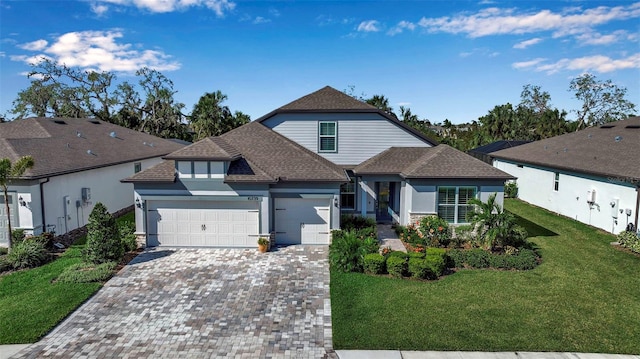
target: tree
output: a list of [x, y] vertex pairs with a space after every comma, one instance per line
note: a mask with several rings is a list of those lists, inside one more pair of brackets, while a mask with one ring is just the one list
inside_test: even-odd
[[603, 81], [597, 80], [595, 76], [590, 74], [584, 74], [571, 81], [569, 91], [574, 92], [575, 98], [582, 102], [581, 108], [576, 111], [578, 124], [577, 130], [587, 127], [624, 119], [634, 114], [636, 105], [629, 101], [625, 98], [627, 89], [616, 85], [610, 80]]
[[216, 91], [211, 93], [205, 93], [194, 106], [190, 119], [191, 128], [194, 132], [193, 137], [193, 142], [211, 136], [217, 136], [249, 122], [250, 120], [249, 116], [239, 111], [232, 114], [229, 108], [221, 104], [227, 99], [227, 96], [220, 91]]
[[119, 261], [122, 257], [124, 253], [124, 247], [115, 220], [104, 205], [100, 202], [97, 202], [90, 214], [87, 226], [87, 242], [83, 253], [84, 261], [99, 264], [112, 261]]
[[386, 113], [391, 114], [394, 116], [393, 109], [389, 104], [389, 100], [383, 95], [373, 95], [372, 97], [365, 100], [365, 102], [369, 104], [378, 108]]
[[549, 93], [545, 91], [542, 91], [540, 86], [528, 84], [524, 86], [520, 96], [521, 100], [519, 107], [523, 107], [529, 109], [535, 113], [542, 113], [547, 110], [551, 109], [551, 98]]
[[473, 227], [477, 232], [486, 250], [492, 250], [499, 246], [503, 247], [507, 245], [512, 245], [517, 246], [522, 245], [527, 235], [525, 230], [516, 224], [514, 215], [504, 210], [500, 204], [496, 202], [497, 193], [493, 193], [485, 202], [475, 198], [469, 200], [468, 204], [475, 205], [475, 210], [468, 213], [467, 219], [471, 222]]
[[6, 210], [8, 227], [8, 247], [11, 251], [12, 243], [12, 234], [8, 192], [8, 185], [12, 178], [16, 178], [22, 176], [26, 171], [28, 169], [34, 167], [34, 159], [30, 156], [23, 156], [14, 163], [12, 163], [10, 159], [6, 158], [0, 159], [0, 185], [3, 189], [5, 209]]

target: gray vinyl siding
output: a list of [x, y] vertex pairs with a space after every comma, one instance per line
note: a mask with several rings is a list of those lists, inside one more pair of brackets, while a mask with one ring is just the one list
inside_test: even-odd
[[[357, 114], [345, 113], [343, 114], [278, 114], [262, 123], [268, 127], [314, 152], [339, 165], [356, 165], [370, 158], [391, 147], [430, 147], [428, 143], [389, 120], [377, 114], [355, 113]], [[328, 153], [326, 152], [318, 153], [318, 125], [319, 121], [334, 121], [338, 123], [337, 130], [338, 137], [337, 152]]]

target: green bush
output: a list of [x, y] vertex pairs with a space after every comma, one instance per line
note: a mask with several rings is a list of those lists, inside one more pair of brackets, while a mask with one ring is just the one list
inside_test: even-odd
[[425, 259], [417, 258], [410, 258], [408, 262], [407, 268], [409, 273], [413, 278], [422, 279], [430, 279], [435, 276], [432, 271], [430, 266]]
[[640, 237], [636, 233], [629, 231], [624, 231], [617, 235], [617, 240], [620, 245], [624, 247], [629, 248], [632, 252], [640, 253]]
[[444, 257], [446, 254], [446, 250], [443, 248], [433, 248], [431, 247], [426, 249], [426, 256], [437, 256]]
[[518, 187], [516, 182], [515, 181], [511, 181], [507, 183], [506, 183], [504, 187], [504, 193], [506, 197], [513, 198], [517, 198], [518, 192]]
[[425, 257], [425, 253], [421, 252], [409, 252], [408, 251], [407, 256], [410, 260], [412, 258], [416, 258], [423, 259]]
[[509, 259], [509, 268], [520, 270], [529, 270], [535, 268], [538, 264], [538, 257], [534, 251], [529, 249], [521, 249], [517, 255], [507, 256]]
[[120, 235], [121, 241], [124, 248], [125, 252], [133, 251], [137, 249], [138, 246], [135, 234], [135, 223], [128, 221], [118, 222], [118, 231]]
[[0, 258], [0, 273], [11, 270], [12, 268], [12, 266], [7, 261], [5, 257], [3, 256], [1, 257]]
[[37, 242], [42, 244], [44, 248], [48, 249], [52, 249], [53, 248], [53, 244], [54, 234], [49, 232], [43, 232], [43, 233], [37, 236], [33, 236], [25, 238], [24, 241]]
[[424, 245], [436, 247], [443, 246], [445, 247], [449, 245], [451, 237], [449, 230], [449, 225], [447, 221], [437, 216], [426, 216], [426, 217], [421, 218], [419, 228], [425, 240]]
[[464, 267], [464, 263], [466, 262], [466, 251], [458, 249], [453, 249], [449, 251], [448, 251], [447, 255], [451, 264], [451, 267], [457, 268], [461, 268]]
[[79, 283], [100, 282], [104, 282], [110, 278], [113, 274], [113, 271], [117, 264], [114, 262], [107, 262], [96, 265], [97, 264], [82, 262], [84, 263], [78, 263], [68, 267], [61, 273], [57, 279], [58, 282], [67, 283]]
[[341, 223], [340, 223], [342, 230], [347, 231], [373, 227], [375, 231], [376, 225], [375, 220], [371, 218], [354, 215], [342, 215], [341, 218]]
[[427, 279], [436, 279], [441, 276], [444, 272], [446, 266], [445, 263], [445, 256], [427, 255], [424, 260], [426, 265], [430, 270], [432, 276]]
[[376, 253], [370, 253], [364, 256], [364, 272], [370, 274], [381, 274], [385, 272], [385, 264], [386, 260], [385, 257], [380, 254]]
[[4, 247], [0, 247], [0, 255], [6, 255], [8, 252], [8, 248]]
[[387, 258], [386, 262], [387, 272], [394, 277], [400, 278], [406, 274], [407, 270], [407, 259], [392, 255]]
[[87, 228], [87, 242], [83, 254], [84, 261], [98, 264], [113, 261], [119, 262], [124, 254], [124, 248], [114, 219], [105, 206], [101, 203], [97, 202], [89, 217]]
[[407, 260], [409, 259], [409, 254], [405, 252], [399, 251], [391, 251], [388, 256], [391, 256], [401, 258], [406, 261]]
[[8, 265], [15, 269], [31, 268], [39, 266], [47, 262], [50, 258], [49, 253], [42, 243], [35, 241], [23, 241], [13, 246], [10, 252], [6, 255], [5, 260]]
[[489, 267], [501, 269], [508, 269], [512, 268], [513, 259], [517, 255], [495, 254], [491, 254], [488, 258]]
[[11, 234], [12, 240], [12, 244], [14, 245], [18, 243], [23, 241], [25, 238], [25, 230], [23, 229], [13, 229]]
[[489, 259], [490, 253], [482, 249], [472, 249], [466, 252], [466, 256], [465, 263], [469, 266], [473, 268], [485, 268], [489, 267]]
[[376, 239], [369, 237], [362, 239], [358, 237], [355, 231], [333, 231], [332, 243], [329, 248], [329, 262], [333, 269], [344, 272], [363, 272], [364, 256], [370, 253], [378, 253], [379, 247]]

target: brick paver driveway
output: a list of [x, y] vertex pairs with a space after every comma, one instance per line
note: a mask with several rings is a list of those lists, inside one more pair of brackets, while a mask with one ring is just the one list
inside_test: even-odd
[[308, 358], [334, 357], [332, 351], [327, 246], [289, 246], [264, 254], [258, 253], [256, 249], [152, 249], [140, 255], [111, 280], [92, 298], [43, 339], [20, 352], [16, 358], [58, 357], [63, 358], [176, 358], [231, 357], [254, 358], [263, 357]]

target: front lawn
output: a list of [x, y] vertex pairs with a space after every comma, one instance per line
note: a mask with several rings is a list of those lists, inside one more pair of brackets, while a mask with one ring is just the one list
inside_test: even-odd
[[527, 229], [531, 239], [540, 249], [544, 263], [530, 271], [463, 270], [433, 282], [424, 282], [331, 271], [331, 287], [333, 339], [335, 349], [466, 350], [495, 351], [558, 351], [579, 352], [640, 353], [640, 257], [614, 249], [609, 243], [615, 240], [614, 236], [516, 200], [506, 200], [506, 209], [518, 216], [518, 222]]
[[[100, 283], [84, 283], [78, 284], [52, 283], [64, 269], [72, 265], [82, 262], [81, 250], [84, 246], [86, 239], [82, 238], [57, 259], [40, 267], [15, 272], [0, 277], [0, 344], [9, 344], [32, 343], [38, 340], [48, 332], [96, 292], [103, 285]], [[118, 221], [133, 221], [133, 214], [128, 214], [118, 219]]]

